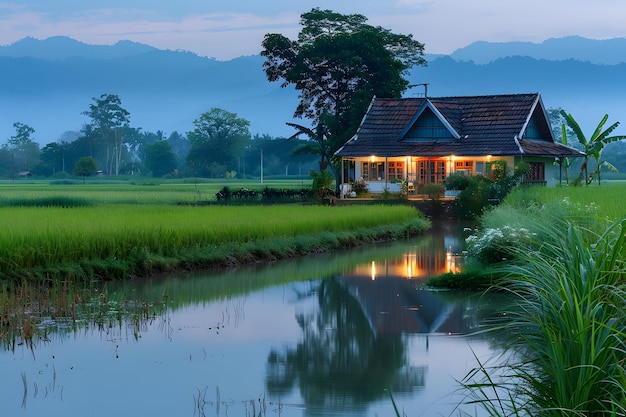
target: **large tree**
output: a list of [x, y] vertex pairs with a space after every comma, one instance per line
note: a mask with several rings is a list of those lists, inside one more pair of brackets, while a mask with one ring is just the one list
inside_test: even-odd
[[[302, 27], [297, 40], [291, 40], [280, 34], [271, 33], [265, 35], [261, 55], [265, 57], [264, 68], [268, 80], [272, 82], [282, 80], [282, 87], [293, 85], [300, 93], [300, 101], [294, 112], [294, 117], [311, 119], [313, 127], [310, 132], [327, 131], [325, 135], [313, 140], [327, 142], [320, 145], [322, 160], [331, 158], [333, 153], [354, 134], [373, 97], [400, 97], [410, 84], [405, 77], [411, 67], [427, 64], [423, 57], [424, 45], [408, 35], [393, 34], [390, 30], [366, 24], [367, 18], [359, 14], [344, 15], [332, 11], [315, 8], [309, 12], [302, 14], [300, 23]], [[310, 137], [306, 129], [297, 129]]]
[[212, 108], [211, 110], [202, 114], [194, 122], [194, 130], [186, 133], [191, 144], [191, 148], [187, 158], [188, 165], [195, 171], [194, 175], [208, 175], [213, 177], [222, 176], [228, 171], [237, 171], [239, 164], [239, 160], [244, 154], [245, 148], [251, 137], [249, 130], [250, 121], [239, 117], [236, 113], [232, 113], [220, 108]]
[[95, 102], [89, 105], [89, 110], [82, 113], [91, 119], [91, 123], [86, 126], [84, 130], [86, 135], [93, 135], [97, 139], [102, 141], [106, 149], [106, 166], [109, 173], [113, 172], [118, 175], [121, 161], [121, 157], [125, 148], [124, 142], [129, 128], [130, 117], [130, 113], [122, 107], [121, 100], [117, 95], [111, 94], [103, 94], [98, 98], [91, 98]]
[[22, 171], [26, 171], [30, 170], [40, 162], [39, 157], [40, 151], [39, 144], [32, 139], [32, 135], [35, 133], [35, 129], [28, 125], [20, 122], [15, 122], [13, 125], [16, 131], [15, 135], [11, 136], [7, 143], [7, 149], [11, 152], [12, 158], [12, 170], [15, 169]]
[[148, 171], [152, 172], [152, 177], [161, 177], [168, 174], [173, 174], [177, 167], [177, 162], [176, 155], [172, 150], [171, 145], [165, 140], [158, 140], [154, 142], [143, 145], [143, 161]]
[[73, 173], [78, 176], [82, 176], [85, 184], [86, 181], [86, 177], [93, 175], [98, 171], [98, 163], [94, 158], [90, 157], [82, 157], [75, 164]]

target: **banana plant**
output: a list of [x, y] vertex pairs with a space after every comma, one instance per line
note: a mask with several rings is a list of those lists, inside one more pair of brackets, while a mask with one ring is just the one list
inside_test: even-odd
[[[598, 173], [598, 182], [600, 179], [600, 170], [601, 166], [600, 161], [602, 151], [607, 144], [624, 139], [626, 139], [626, 135], [620, 135], [610, 136], [613, 131], [621, 124], [617, 121], [605, 129], [603, 128], [608, 119], [608, 114], [605, 114], [597, 126], [591, 137], [587, 138], [584, 134], [578, 123], [571, 114], [561, 110], [561, 114], [564, 118], [567, 124], [574, 132], [578, 140], [583, 147], [582, 151], [586, 154], [578, 176], [576, 180], [576, 184], [580, 184], [584, 180], [588, 186], [593, 180], [594, 174]], [[589, 156], [595, 160], [597, 168], [593, 171], [591, 177], [588, 172], [588, 166]]]

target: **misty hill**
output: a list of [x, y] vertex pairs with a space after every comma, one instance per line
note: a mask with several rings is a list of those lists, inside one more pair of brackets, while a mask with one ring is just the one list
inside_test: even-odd
[[47, 60], [61, 60], [74, 57], [90, 58], [95, 59], [109, 59], [122, 58], [128, 56], [138, 55], [149, 52], [158, 51], [158, 49], [150, 46], [130, 41], [121, 41], [112, 46], [106, 45], [91, 45], [67, 37], [59, 36], [55, 36], [42, 41], [31, 37], [27, 37], [10, 45], [0, 47], [0, 56], [21, 58], [23, 57], [37, 58]]
[[[0, 47], [0, 145], [14, 134], [13, 123], [19, 121], [35, 128], [34, 138], [43, 144], [58, 140], [62, 133], [69, 130], [80, 130], [87, 119], [82, 114], [92, 103], [91, 98], [106, 93], [119, 95], [123, 106], [131, 113], [131, 125], [149, 131], [161, 130], [168, 134], [175, 130], [184, 133], [193, 129], [193, 120], [212, 107], [221, 107], [251, 121], [251, 133], [288, 137], [294, 132], [284, 123], [290, 121], [298, 100], [296, 91], [292, 88], [282, 89], [279, 83], [268, 83], [262, 70], [263, 57], [247, 56], [228, 61], [219, 61], [183, 51], [170, 51], [126, 41], [110, 46], [93, 46], [59, 36], [45, 40], [27, 38], [13, 44]], [[512, 53], [492, 54], [493, 60], [488, 63], [483, 52], [470, 55], [474, 44], [465, 51], [467, 58], [459, 58], [460, 50], [449, 56], [430, 57], [429, 66], [414, 69], [410, 78], [412, 83], [428, 83], [428, 96], [468, 95], [540, 92], [547, 107], [562, 107], [575, 116], [587, 131], [594, 128], [604, 114], [609, 113], [611, 123], [621, 119], [626, 123], [626, 106], [621, 99], [626, 89], [623, 82], [626, 64], [599, 64], [583, 59], [559, 59], [544, 59]], [[618, 41], [592, 41], [617, 46], [612, 56], [618, 56], [626, 50]], [[588, 43], [582, 38], [567, 38], [568, 42]], [[423, 92], [417, 88], [408, 92], [408, 96]], [[511, 51], [519, 51], [516, 43], [511, 46]]]
[[626, 38], [619, 38], [604, 40], [596, 40], [573, 36], [560, 38], [551, 38], [540, 43], [522, 42], [501, 42], [503, 43], [481, 41], [472, 43], [466, 47], [458, 49], [450, 55], [453, 59], [460, 61], [473, 61], [478, 64], [485, 64], [501, 58], [515, 56], [522, 56], [545, 60], [571, 60], [586, 61], [596, 64], [605, 64], [610, 65], [626, 63]]

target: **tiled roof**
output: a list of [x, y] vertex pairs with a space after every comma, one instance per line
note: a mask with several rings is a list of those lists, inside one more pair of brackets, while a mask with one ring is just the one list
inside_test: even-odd
[[[395, 156], [430, 156], [434, 157], [450, 155], [467, 156], [493, 155], [500, 156], [532, 155], [537, 156], [580, 156], [579, 152], [554, 142], [543, 109], [539, 93], [523, 94], [429, 98], [383, 99], [374, 99], [356, 135], [341, 148], [335, 155], [346, 157], [354, 157], [370, 155], [394, 157]], [[403, 140], [402, 136], [427, 100], [433, 105], [460, 137], [459, 139], [437, 139]], [[533, 114], [539, 115], [543, 139], [527, 140], [519, 137]]]

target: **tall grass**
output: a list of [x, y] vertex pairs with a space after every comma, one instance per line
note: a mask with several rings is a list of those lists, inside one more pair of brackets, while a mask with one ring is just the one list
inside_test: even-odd
[[508, 321], [502, 326], [513, 336], [506, 351], [509, 362], [494, 368], [480, 367], [470, 372], [464, 382], [473, 402], [479, 402], [492, 416], [626, 416], [626, 257], [626, 218], [621, 218], [590, 241], [591, 232], [582, 233], [578, 227], [556, 219], [542, 233], [543, 238], [532, 245], [513, 248], [518, 262], [502, 269], [510, 275], [502, 288], [517, 297], [519, 310], [508, 313]]

